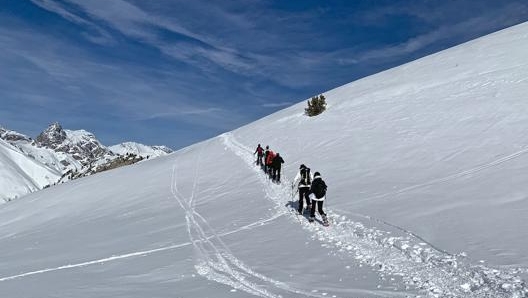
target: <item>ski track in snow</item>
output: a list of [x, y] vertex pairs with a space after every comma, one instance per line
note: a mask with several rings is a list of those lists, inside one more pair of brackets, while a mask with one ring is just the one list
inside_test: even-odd
[[[329, 219], [331, 223], [330, 227], [324, 227], [319, 224], [311, 224], [304, 220], [300, 221], [302, 228], [313, 234], [312, 238], [321, 242], [335, 254], [348, 255], [362, 264], [368, 265], [377, 270], [383, 279], [393, 276], [400, 276], [407, 287], [414, 287], [422, 290], [426, 297], [468, 297], [519, 298], [528, 297], [528, 288], [519, 275], [527, 271], [522, 268], [495, 268], [473, 264], [464, 254], [454, 255], [438, 249], [426, 242], [418, 236], [402, 228], [365, 216], [364, 217], [389, 227], [396, 228], [398, 233], [368, 227], [360, 222], [355, 222], [325, 207]], [[254, 160], [251, 149], [235, 140], [233, 133], [226, 133], [221, 136], [226, 147], [231, 150], [242, 159], [258, 174], [266, 188], [266, 194], [276, 205], [277, 210], [282, 209], [288, 201], [292, 199], [291, 182], [284, 178], [281, 185], [277, 185], [269, 181], [267, 177], [259, 168], [254, 166]], [[453, 175], [422, 185], [414, 186], [413, 188], [440, 182], [471, 174], [507, 161], [527, 152], [527, 149], [479, 167]], [[291, 211], [290, 216], [293, 221], [297, 221], [295, 213]]]
[[[104, 263], [116, 261], [124, 259], [142, 257], [166, 251], [178, 249], [193, 244], [190, 242], [185, 242], [183, 243], [171, 245], [149, 250], [139, 251], [118, 255], [114, 255], [110, 257], [66, 265], [32, 271], [10, 276], [0, 277], [0, 282], [26, 277], [34, 275], [48, 273], [56, 271], [71, 269], [80, 268], [92, 265], [104, 264]], [[270, 222], [283, 215], [284, 214], [276, 214], [269, 218], [260, 220], [256, 222], [245, 225], [238, 228], [218, 235], [221, 237], [237, 233], [244, 230], [248, 230], [265, 225]], [[209, 236], [210, 239], [213, 236]]]
[[190, 241], [185, 243], [178, 244], [150, 250], [142, 251], [119, 255], [116, 255], [111, 257], [95, 260], [74, 264], [70, 264], [57, 267], [49, 268], [38, 270], [0, 278], [0, 282], [26, 277], [34, 275], [52, 272], [57, 271], [84, 267], [92, 265], [101, 264], [118, 260], [136, 257], [143, 257], [152, 254], [175, 249], [190, 245], [191, 245]]
[[[198, 191], [197, 187], [198, 177], [199, 163], [201, 156], [199, 155], [194, 171], [194, 178], [193, 187], [190, 195], [186, 198], [179, 190], [177, 182], [177, 163], [173, 167], [171, 189], [172, 194], [186, 214], [187, 230], [198, 257], [198, 262], [195, 266], [198, 273], [208, 279], [216, 282], [224, 284], [236, 290], [241, 290], [256, 296], [274, 298], [297, 296], [314, 297], [327, 297], [322, 294], [312, 293], [294, 288], [282, 282], [273, 279], [256, 272], [235, 257], [228, 247], [210, 225], [208, 221], [195, 210], [195, 198]], [[247, 225], [246, 229], [253, 226], [262, 224], [265, 221], [261, 220], [257, 222]], [[284, 212], [272, 216], [273, 219], [283, 215]], [[241, 228], [237, 230], [245, 229]]]
[[444, 177], [431, 180], [423, 183], [410, 186], [394, 191], [386, 193], [375, 195], [357, 200], [356, 199], [355, 203], [366, 201], [373, 199], [378, 199], [387, 197], [392, 196], [392, 197], [414, 190], [441, 183], [448, 182], [453, 180], [471, 175], [513, 160], [527, 153], [528, 153], [528, 148], [526, 148], [521, 150], [490, 162], [467, 170]]
[[[411, 232], [388, 223], [363, 215], [357, 215], [400, 230], [405, 236], [394, 236], [389, 232], [367, 227], [361, 223], [352, 221], [326, 207], [331, 224], [330, 228], [315, 224], [310, 224], [303, 220], [299, 220], [303, 229], [312, 233], [312, 238], [321, 242], [336, 253], [348, 254], [361, 263], [371, 266], [377, 270], [384, 279], [393, 274], [401, 277], [408, 286], [424, 290], [426, 296], [433, 297], [510, 297], [515, 298], [528, 297], [528, 290], [524, 281], [517, 277], [527, 269], [513, 268], [499, 269], [473, 264], [463, 255], [453, 255], [436, 248]], [[292, 220], [297, 221], [295, 213], [284, 209], [285, 198], [291, 199], [292, 194], [289, 181], [283, 179], [283, 185], [277, 185], [270, 182], [265, 174], [255, 167], [251, 149], [237, 142], [229, 132], [221, 136], [226, 146], [247, 163], [248, 167], [256, 171], [264, 184], [266, 196], [275, 203], [277, 212], [269, 218], [260, 220], [221, 234], [216, 234], [207, 221], [194, 208], [194, 199], [197, 191], [198, 165], [196, 165], [192, 192], [187, 201], [177, 188], [177, 164], [173, 168], [171, 186], [171, 193], [186, 213], [187, 226], [191, 241], [150, 250], [139, 251], [95, 260], [32, 271], [4, 277], [0, 277], [0, 282], [63, 270], [73, 269], [130, 258], [142, 257], [191, 245], [195, 246], [201, 261], [195, 266], [198, 273], [209, 279], [260, 297], [289, 297], [285, 293], [309, 297], [330, 297], [326, 295], [299, 290], [255, 272], [235, 257], [220, 238], [224, 236], [264, 225], [283, 215], [289, 215]], [[474, 173], [510, 160], [528, 151], [526, 149], [481, 166], [459, 173], [398, 191], [395, 194], [412, 189], [446, 181]], [[382, 291], [371, 291], [380, 295], [385, 296]]]
[[[0, 277], [0, 282], [12, 280], [31, 276], [41, 274], [49, 273], [57, 271], [73, 269], [102, 264], [109, 262], [132, 258], [143, 257], [154, 254], [176, 249], [195, 244], [191, 242], [183, 242], [185, 243], [175, 244], [158, 248], [149, 250], [138, 251], [119, 255], [113, 255], [110, 257], [98, 259], [77, 263], [70, 264], [31, 271], [9, 276]], [[218, 238], [237, 233], [246, 230], [250, 230], [254, 228], [261, 227], [273, 221], [279, 217], [284, 215], [284, 213], [276, 213], [270, 217], [239, 227], [236, 229], [211, 236], [208, 236], [198, 241], [208, 241], [214, 237]], [[173, 172], [173, 185], [170, 186], [174, 197], [176, 192], [175, 187], [174, 167]], [[201, 218], [208, 225], [207, 221], [196, 212], [194, 210], [193, 213]], [[194, 190], [191, 196], [192, 198], [194, 195]], [[177, 201], [180, 197], [176, 197]], [[208, 229], [212, 229], [209, 225]], [[193, 190], [196, 187], [195, 184]]]

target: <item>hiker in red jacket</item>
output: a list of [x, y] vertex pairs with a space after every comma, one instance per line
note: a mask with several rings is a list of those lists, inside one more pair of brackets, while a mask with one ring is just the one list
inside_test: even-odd
[[267, 156], [266, 160], [267, 174], [271, 177], [273, 170], [272, 162], [275, 157], [275, 153], [270, 149]]

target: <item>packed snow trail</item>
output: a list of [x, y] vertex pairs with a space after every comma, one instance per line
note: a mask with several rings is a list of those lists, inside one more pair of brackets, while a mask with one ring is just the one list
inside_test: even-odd
[[[200, 156], [199, 154], [194, 169], [194, 180], [192, 190], [190, 196], [184, 196], [180, 191], [178, 187], [178, 164], [173, 165], [171, 191], [174, 197], [186, 214], [187, 231], [197, 254], [199, 259], [195, 267], [198, 273], [208, 279], [229, 286], [236, 290], [241, 290], [256, 296], [273, 298], [286, 297], [325, 297], [325, 295], [309, 292], [294, 288], [284, 283], [258, 273], [251, 269], [240, 260], [235, 257], [228, 247], [210, 225], [208, 221], [195, 210], [195, 198], [198, 191], [197, 187]], [[283, 215], [285, 212], [278, 212], [271, 218], [276, 218]], [[335, 295], [331, 297], [339, 297]]]
[[[301, 222], [302, 228], [310, 232], [313, 239], [324, 243], [334, 254], [345, 255], [352, 257], [362, 264], [367, 264], [379, 272], [383, 279], [393, 276], [400, 276], [407, 286], [421, 289], [430, 297], [474, 297], [513, 298], [528, 297], [528, 288], [523, 280], [518, 276], [525, 271], [519, 268], [498, 269], [474, 264], [464, 255], [453, 255], [440, 250], [425, 242], [419, 237], [399, 227], [386, 225], [383, 230], [374, 227], [370, 227], [360, 221], [353, 221], [326, 207], [327, 214], [331, 223], [330, 227], [324, 227], [318, 224], [311, 224], [306, 221]], [[281, 185], [277, 185], [269, 181], [266, 175], [254, 166], [253, 151], [248, 147], [238, 142], [231, 133], [226, 133], [221, 136], [226, 146], [242, 159], [258, 174], [266, 188], [267, 197], [274, 202], [277, 210], [284, 208], [284, 204], [292, 199], [291, 182], [284, 178]], [[297, 221], [291, 212], [291, 219]]]

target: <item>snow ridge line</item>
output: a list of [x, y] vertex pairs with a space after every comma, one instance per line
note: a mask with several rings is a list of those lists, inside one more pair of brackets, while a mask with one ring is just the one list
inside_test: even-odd
[[[186, 214], [187, 229], [191, 242], [199, 256], [200, 260], [195, 266], [198, 273], [208, 279], [217, 282], [227, 285], [236, 290], [242, 290], [248, 293], [256, 296], [274, 298], [281, 298], [283, 295], [273, 293], [272, 289], [284, 291], [291, 295], [292, 293], [308, 297], [324, 297], [295, 289], [282, 282], [273, 279], [258, 273], [254, 271], [234, 256], [227, 246], [221, 239], [219, 235], [215, 233], [206, 219], [195, 210], [194, 201], [197, 191], [197, 180], [198, 162], [195, 168], [195, 172], [192, 193], [187, 201], [178, 188], [177, 181], [177, 164], [173, 165], [171, 191], [174, 197], [178, 202]], [[278, 213], [270, 219], [262, 220], [245, 226], [249, 227], [266, 222], [283, 215]], [[208, 232], [212, 236], [207, 236], [203, 226], [205, 226]], [[266, 283], [270, 286], [261, 286], [262, 283]], [[237, 230], [246, 229], [243, 227]]]
[[[350, 255], [362, 264], [367, 264], [378, 270], [384, 279], [389, 275], [401, 276], [407, 287], [415, 287], [424, 291], [428, 297], [471, 297], [515, 298], [528, 296], [528, 289], [525, 283], [518, 275], [524, 271], [520, 268], [502, 269], [489, 268], [482, 265], [474, 265], [463, 255], [453, 255], [437, 249], [407, 232], [404, 236], [393, 236], [390, 232], [367, 227], [361, 223], [352, 221], [327, 208], [328, 218], [334, 223], [328, 228], [306, 223], [301, 226], [314, 234], [312, 238], [320, 241], [340, 254], [346, 254]], [[231, 133], [226, 133], [221, 136], [226, 146], [247, 163], [265, 182], [269, 179], [255, 167], [251, 149], [237, 142]], [[287, 185], [269, 185], [265, 191], [272, 194], [269, 198], [276, 203], [276, 208], [281, 208], [285, 197], [289, 197], [289, 191]], [[519, 152], [486, 165], [488, 167], [509, 160], [523, 153]], [[282, 183], [290, 182], [284, 179]]]

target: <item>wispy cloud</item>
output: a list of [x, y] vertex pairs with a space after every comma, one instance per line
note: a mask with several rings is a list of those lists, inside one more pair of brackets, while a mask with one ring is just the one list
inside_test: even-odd
[[[433, 44], [441, 42], [454, 36], [465, 36], [486, 27], [485, 22], [491, 20], [505, 24], [518, 22], [519, 18], [511, 17], [526, 15], [518, 11], [526, 10], [526, 5], [518, 2], [502, 6], [494, 5], [495, 11], [488, 13], [496, 17], [485, 15], [468, 20], [458, 21], [457, 16], [463, 20], [464, 10], [472, 7], [467, 2], [442, 4], [432, 1], [426, 1], [410, 5], [392, 4], [377, 6], [373, 5], [373, 9], [355, 11], [343, 19], [360, 27], [370, 26], [383, 27], [386, 19], [392, 16], [407, 15], [422, 20], [422, 26], [432, 28], [399, 44], [380, 44], [374, 47], [340, 47], [336, 43], [333, 48], [321, 47], [333, 32], [314, 30], [313, 21], [324, 16], [330, 9], [321, 7], [294, 13], [283, 12], [271, 9], [264, 1], [249, 1], [244, 9], [237, 7], [231, 8], [232, 3], [218, 3], [206, 1], [172, 1], [142, 2], [94, 0], [89, 1], [79, 0], [30, 0], [74, 23], [87, 26], [99, 32], [98, 36], [88, 35], [90, 40], [103, 43], [109, 41], [111, 33], [103, 28], [110, 28], [130, 38], [144, 43], [177, 60], [207, 72], [213, 71], [212, 67], [218, 67], [240, 75], [262, 77], [288, 87], [300, 88], [313, 82], [315, 76], [330, 67], [365, 63], [379, 59], [384, 60], [417, 52]], [[497, 20], [496, 15], [502, 15], [513, 20]], [[167, 37], [164, 32], [175, 34], [176, 38]], [[490, 5], [491, 2], [483, 1], [482, 6]], [[312, 72], [311, 76], [302, 74], [308, 71]], [[444, 22], [449, 17], [453, 22]]]
[[[373, 24], [382, 24], [386, 17], [392, 15], [405, 14], [414, 16], [422, 20], [425, 26], [434, 27], [425, 33], [410, 38], [398, 44], [378, 47], [373, 49], [365, 49], [360, 52], [356, 52], [354, 58], [339, 58], [345, 63], [359, 64], [374, 61], [381, 63], [397, 58], [403, 57], [413, 53], [417, 53], [434, 44], [449, 44], [453, 45], [497, 30], [501, 28], [513, 25], [525, 20], [528, 13], [528, 5], [520, 2], [509, 3], [498, 7], [491, 7], [474, 17], [466, 18], [467, 12], [463, 9], [470, 9], [467, 2], [454, 2], [450, 5], [444, 5], [445, 9], [440, 9], [433, 7], [433, 2], [429, 3], [427, 1], [417, 5], [403, 6], [396, 4], [372, 10], [360, 19]], [[493, 2], [482, 1], [478, 6], [483, 9]], [[445, 22], [449, 18], [452, 22]], [[460, 20], [455, 17], [459, 16]]]
[[333, 1], [310, 3], [251, 0], [246, 1], [166, 0], [149, 1], [133, 0], [33, 0], [18, 7], [16, 0], [7, 0], [14, 4], [0, 10], [0, 95], [2, 99], [2, 111], [11, 116], [11, 121], [38, 119], [43, 122], [66, 119], [128, 129], [132, 124], [136, 130], [146, 123], [168, 123], [182, 130], [198, 126], [209, 132], [230, 129], [315, 94], [435, 51], [528, 19], [528, 5], [521, 0], [443, 1], [421, 1], [409, 4], [404, 1], [373, 2], [366, 6], [355, 1]]
[[173, 111], [171, 111], [156, 113], [148, 115], [145, 115], [145, 119], [167, 118], [178, 118], [183, 116], [192, 115], [203, 115], [215, 113], [220, 112], [225, 110], [218, 108], [191, 109], [189, 110], [182, 110], [178, 108]]
[[83, 32], [83, 35], [89, 40], [97, 44], [106, 45], [110, 45], [116, 43], [109, 32], [93, 22], [74, 13], [70, 11], [58, 2], [51, 0], [30, 0], [35, 4], [42, 8], [55, 13], [75, 24], [84, 26], [87, 31]]
[[[105, 115], [121, 121], [140, 121], [161, 118], [183, 121], [188, 124], [193, 124], [221, 129], [231, 128], [238, 122], [247, 120], [228, 110], [210, 105], [206, 102], [215, 98], [196, 100], [197, 97], [206, 98], [207, 90], [199, 91], [204, 78], [190, 73], [168, 72], [161, 69], [144, 68], [140, 66], [102, 62], [88, 53], [52, 36], [41, 35], [28, 28], [15, 30], [0, 27], [0, 45], [3, 53], [0, 57], [0, 69], [3, 103], [10, 102], [14, 108], [23, 110], [24, 106], [33, 107], [38, 106], [42, 107], [40, 117], [46, 118], [40, 121], [45, 123], [59, 119], [47, 119], [47, 117], [61, 118], [80, 113], [88, 114], [97, 113], [99, 117]], [[12, 113], [10, 118], [19, 117], [18, 113]]]
[[[178, 60], [196, 65], [201, 64], [200, 59], [205, 59], [213, 64], [233, 72], [244, 72], [252, 66], [248, 59], [213, 35], [200, 33], [189, 29], [174, 18], [170, 19], [164, 16], [145, 11], [139, 7], [123, 0], [108, 1], [104, 0], [94, 0], [90, 1], [78, 0], [65, 0], [68, 5], [52, 0], [31, 0], [36, 4], [63, 17], [64, 18], [77, 24], [86, 25], [94, 28], [101, 33], [99, 37], [89, 36], [90, 40], [100, 43], [100, 38], [111, 35], [95, 22], [103, 22], [107, 26], [129, 37], [157, 48], [162, 52]], [[240, 25], [244, 23], [241, 19], [217, 9], [218, 17]], [[181, 36], [176, 41], [168, 39], [161, 30]], [[81, 14], [89, 16], [90, 20], [79, 16]]]
[[292, 102], [280, 102], [278, 103], [266, 103], [261, 105], [262, 107], [267, 108], [275, 108], [289, 106], [293, 104]]
[[[176, 2], [177, 11], [171, 11], [175, 16], [168, 16], [166, 12], [160, 11], [145, 4], [146, 8], [121, 0], [110, 1], [98, 0], [87, 1], [81, 0], [67, 0], [59, 2], [52, 0], [31, 0], [48, 10], [54, 12], [70, 21], [96, 28], [100, 31], [103, 37], [111, 34], [101, 28], [107, 27], [133, 39], [152, 46], [168, 56], [206, 72], [211, 72], [216, 67], [244, 76], [265, 78], [288, 87], [300, 88], [312, 83], [308, 81], [309, 75], [303, 75], [304, 72], [312, 71], [326, 61], [320, 58], [320, 50], [311, 51], [305, 47], [305, 38], [317, 38], [310, 27], [304, 26], [309, 20], [318, 17], [312, 12], [297, 13], [293, 15], [270, 10], [262, 3], [255, 1], [243, 11], [231, 12], [226, 8], [206, 1]], [[281, 35], [282, 28], [286, 25], [295, 32]], [[170, 7], [172, 2], [162, 1], [163, 6]], [[175, 34], [175, 38], [168, 37], [164, 32]], [[90, 36], [90, 40], [97, 40], [95, 36]], [[306, 78], [298, 80], [299, 75]]]
[[[501, 28], [513, 25], [518, 23], [525, 19], [528, 12], [528, 5], [520, 3], [514, 3], [504, 6], [493, 11], [471, 18], [456, 22], [447, 22], [439, 23], [436, 28], [428, 31], [426, 33], [414, 36], [397, 44], [383, 45], [377, 47], [361, 49], [357, 48], [340, 49], [334, 52], [327, 53], [327, 58], [334, 59], [343, 65], [382, 64], [407, 57], [416, 53], [422, 53], [425, 49], [433, 46], [437, 49], [442, 46], [445, 48], [497, 30]], [[430, 13], [437, 14], [434, 18], [436, 23], [441, 18], [440, 13], [421, 9], [411, 5], [410, 8], [394, 8], [391, 6], [378, 9], [371, 12], [366, 18], [373, 22], [380, 22], [386, 15], [401, 13], [408, 13], [428, 21], [432, 22]], [[446, 14], [445, 10], [441, 14]]]

